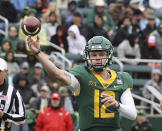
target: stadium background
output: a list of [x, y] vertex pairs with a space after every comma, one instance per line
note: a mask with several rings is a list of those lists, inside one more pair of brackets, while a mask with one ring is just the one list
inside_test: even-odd
[[[110, 39], [114, 47], [114, 64], [109, 68], [121, 71], [127, 71], [132, 75], [134, 82], [134, 86], [132, 93], [140, 97], [141, 98], [134, 97], [137, 109], [146, 109], [149, 120], [152, 124], [154, 131], [161, 131], [162, 127], [160, 123], [162, 119], [162, 112], [155, 109], [155, 107], [160, 108], [155, 104], [159, 102], [159, 98], [154, 93], [148, 100], [155, 102], [150, 104], [144, 105], [140, 103], [144, 100], [145, 96], [143, 92], [146, 82], [153, 78], [153, 69], [159, 69], [161, 72], [162, 45], [161, 41], [162, 37], [160, 30], [162, 27], [162, 2], [159, 0], [105, 0], [103, 5], [103, 0], [77, 0], [75, 1], [67, 0], [0, 0], [0, 20], [1, 18], [0, 27], [0, 56], [8, 61], [9, 71], [9, 76], [8, 78], [9, 84], [14, 85], [22, 94], [26, 106], [26, 110], [30, 112], [26, 119], [32, 119], [33, 124], [36, 119], [30, 117], [32, 100], [36, 97], [40, 96], [39, 87], [40, 89], [42, 80], [48, 85], [50, 92], [60, 91], [64, 97], [69, 97], [73, 106], [72, 114], [75, 121], [75, 127], [77, 127], [77, 105], [70, 91], [65, 89], [62, 84], [56, 81], [55, 82], [51, 82], [41, 65], [37, 61], [26, 45], [26, 37], [22, 32], [20, 25], [22, 20], [30, 15], [35, 16], [41, 20], [42, 26], [41, 32], [39, 34], [41, 41], [41, 48], [58, 67], [68, 70], [77, 64], [84, 64], [82, 57], [83, 45], [92, 37], [96, 35], [102, 35]], [[73, 43], [71, 39], [68, 40], [68, 30], [73, 24], [77, 25], [78, 29], [80, 33], [78, 37], [79, 39]], [[29, 71], [27, 76], [22, 75], [24, 79], [28, 82], [27, 89], [21, 90], [22, 87], [18, 85], [18, 81], [23, 78], [16, 74], [20, 74], [23, 68], [27, 68]], [[123, 118], [121, 120], [121, 124], [124, 131], [129, 131], [133, 122]], [[104, 13], [94, 13], [97, 7], [104, 7]], [[57, 37], [56, 32], [59, 30], [63, 31], [61, 37]], [[70, 47], [76, 42], [81, 48], [76, 48]], [[159, 92], [162, 93], [162, 86], [160, 86]], [[137, 38], [139, 39], [137, 42], [131, 41]], [[126, 53], [129, 48], [131, 51]], [[72, 30], [76, 32], [77, 28]], [[54, 62], [52, 58], [56, 59]], [[132, 42], [135, 45], [131, 45]], [[152, 96], [156, 96], [153, 99]]]

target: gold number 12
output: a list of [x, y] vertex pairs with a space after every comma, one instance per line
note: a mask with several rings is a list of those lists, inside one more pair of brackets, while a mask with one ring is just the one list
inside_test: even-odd
[[[94, 117], [97, 118], [114, 118], [115, 117], [115, 113], [106, 113], [106, 109], [109, 104], [106, 105], [102, 104], [100, 108], [100, 98], [99, 100], [100, 96], [100, 90], [95, 90], [94, 93]], [[106, 94], [111, 95], [115, 98], [115, 92], [111, 91], [103, 91], [101, 92], [101, 96], [102, 98], [102, 94]]]

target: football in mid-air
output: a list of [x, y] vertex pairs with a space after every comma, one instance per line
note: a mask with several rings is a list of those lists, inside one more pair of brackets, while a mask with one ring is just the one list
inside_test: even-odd
[[30, 16], [28, 17], [22, 21], [21, 26], [23, 33], [28, 36], [34, 36], [38, 34], [40, 32], [41, 28], [41, 23], [39, 19], [33, 16]]

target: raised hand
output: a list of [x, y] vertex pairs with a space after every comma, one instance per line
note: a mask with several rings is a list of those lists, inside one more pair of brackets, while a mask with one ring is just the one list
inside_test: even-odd
[[40, 50], [39, 37], [38, 35], [36, 41], [34, 41], [31, 37], [30, 35], [27, 39], [28, 45], [29, 47], [33, 52], [34, 53], [38, 52]]

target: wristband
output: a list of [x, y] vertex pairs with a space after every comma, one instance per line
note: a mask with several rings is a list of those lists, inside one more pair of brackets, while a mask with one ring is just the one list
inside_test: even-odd
[[38, 50], [34, 55], [37, 56], [41, 51], [42, 50]]

